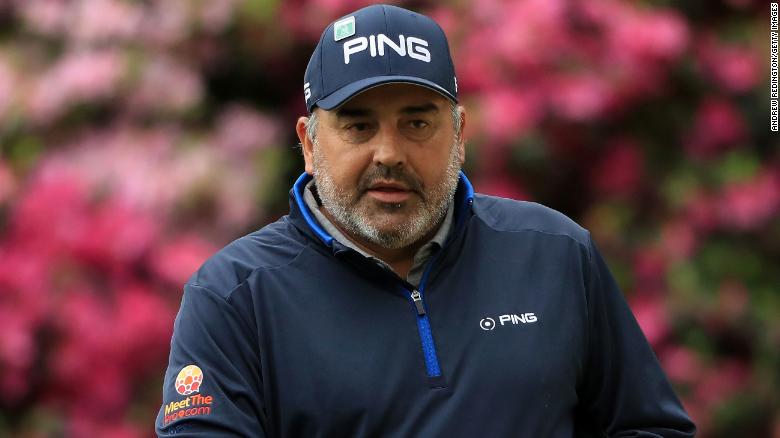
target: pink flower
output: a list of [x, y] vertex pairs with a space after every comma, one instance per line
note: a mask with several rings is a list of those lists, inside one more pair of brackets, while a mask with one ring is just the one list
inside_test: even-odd
[[67, 29], [74, 41], [81, 43], [92, 43], [107, 40], [127, 40], [137, 35], [142, 16], [142, 9], [132, 3], [114, 0], [82, 0], [72, 7], [72, 18]]
[[493, 36], [489, 28], [485, 29], [477, 28], [467, 34], [459, 50], [453, 53], [455, 64], [457, 68], [458, 91], [462, 94], [479, 91], [483, 92], [497, 88], [496, 92], [501, 92], [503, 87], [498, 87], [506, 74], [518, 74], [513, 70], [507, 71], [502, 65], [503, 61], [494, 54], [490, 44]]
[[495, 16], [487, 17], [484, 23], [492, 35], [489, 45], [483, 46], [483, 50], [494, 50], [498, 58], [507, 61], [521, 73], [527, 68], [552, 62], [561, 55], [560, 51], [567, 48], [567, 32], [562, 32], [559, 25], [566, 21], [566, 2], [559, 0], [527, 0], [514, 2], [504, 2], [500, 4], [500, 8], [494, 10]]
[[227, 230], [234, 229], [239, 229], [246, 226], [258, 213], [258, 209], [255, 202], [246, 202], [246, 200], [251, 199], [256, 196], [252, 189], [253, 184], [256, 184], [257, 179], [257, 175], [252, 175], [250, 171], [235, 172], [236, 173], [216, 187], [214, 194], [217, 207], [216, 216], [216, 222], [219, 228]]
[[210, 155], [196, 161], [190, 156], [205, 152], [203, 148], [192, 148], [185, 153], [175, 154], [175, 144], [181, 138], [178, 130], [167, 127], [141, 130], [123, 126], [86, 132], [75, 138], [59, 152], [50, 153], [41, 164], [41, 173], [55, 173], [70, 172], [84, 182], [85, 186], [108, 192], [134, 209], [154, 212], [162, 216], [167, 215], [180, 199], [185, 196], [195, 182], [204, 179], [214, 161]]
[[530, 129], [535, 126], [542, 116], [538, 93], [518, 91], [507, 88], [500, 88], [483, 94], [481, 106], [483, 111], [479, 126], [483, 128], [489, 139], [495, 143], [505, 143], [520, 137]]
[[633, 271], [635, 278], [637, 284], [642, 284], [651, 289], [662, 285], [666, 272], [668, 261], [662, 249], [657, 247], [638, 248], [634, 254], [633, 267]]
[[[59, 169], [51, 169], [53, 172], [37, 174], [25, 188], [23, 197], [19, 200], [10, 216], [9, 223], [14, 237], [38, 248], [39, 254], [60, 253], [72, 247], [77, 237], [85, 227], [87, 220], [87, 207], [88, 189], [80, 179]], [[51, 217], [57, 217], [57, 221], [52, 221]]]
[[87, 103], [112, 96], [115, 91], [124, 70], [124, 61], [120, 53], [110, 50], [88, 51], [66, 53], [52, 68], [38, 79], [34, 85], [32, 93], [27, 103], [29, 116], [39, 122], [48, 122], [64, 113], [72, 105], [78, 103]]
[[553, 108], [561, 117], [575, 121], [584, 121], [594, 119], [602, 115], [611, 102], [612, 96], [610, 86], [601, 78], [594, 75], [586, 75], [582, 74], [574, 76], [561, 76], [551, 81], [549, 93], [551, 103]]
[[167, 355], [175, 309], [157, 294], [141, 284], [124, 287], [113, 286], [116, 298], [100, 297], [95, 290], [70, 291], [63, 297], [55, 317], [55, 325], [59, 334], [59, 341], [51, 355], [51, 383], [46, 391], [51, 399], [60, 402], [67, 400], [67, 404], [60, 407], [75, 416], [92, 418], [117, 417], [124, 411], [131, 399], [116, 394], [126, 394], [138, 380], [163, 366]]
[[664, 89], [666, 78], [666, 71], [672, 63], [682, 56], [689, 44], [689, 30], [685, 21], [677, 13], [667, 10], [641, 10], [623, 3], [597, 1], [587, 3], [590, 9], [597, 9], [605, 37], [599, 60], [600, 70], [611, 77], [616, 88], [613, 92], [623, 99], [635, 99], [639, 97], [656, 95]]
[[747, 365], [740, 361], [733, 359], [727, 359], [705, 370], [704, 374], [701, 379], [701, 383], [697, 386], [695, 394], [705, 404], [712, 406], [728, 398], [740, 390], [748, 382], [750, 375], [750, 371]]
[[597, 190], [604, 194], [625, 198], [635, 195], [640, 188], [644, 175], [644, 158], [640, 147], [633, 139], [622, 138], [611, 141], [598, 162], [591, 170], [591, 180]]
[[121, 198], [109, 197], [97, 203], [88, 199], [94, 194], [86, 184], [67, 170], [47, 165], [32, 181], [10, 218], [12, 236], [24, 242], [26, 247], [34, 248], [37, 257], [66, 258], [72, 262], [80, 263], [118, 275], [132, 271], [134, 263], [140, 260], [156, 240], [160, 230], [160, 219], [150, 212], [135, 208]]
[[277, 121], [248, 107], [240, 105], [232, 105], [222, 112], [217, 123], [217, 130], [215, 142], [219, 147], [240, 159], [246, 159], [250, 157], [251, 153], [274, 144], [278, 141], [279, 128]]
[[692, 194], [684, 207], [685, 211], [684, 215], [687, 221], [700, 233], [708, 233], [718, 226], [718, 203], [712, 196], [706, 193], [700, 191]]
[[121, 201], [110, 199], [90, 211], [86, 228], [82, 228], [76, 236], [74, 252], [77, 257], [84, 262], [102, 269], [107, 269], [115, 275], [131, 270], [134, 263], [140, 261], [142, 257], [153, 245], [160, 233], [160, 223], [157, 217], [133, 209]]
[[3, 329], [0, 333], [0, 363], [5, 367], [16, 369], [26, 369], [31, 365], [36, 353], [34, 338], [34, 328], [25, 316], [23, 308], [12, 309], [4, 307], [0, 307], [0, 316], [3, 322]]
[[185, 235], [158, 246], [149, 261], [150, 267], [157, 275], [168, 283], [177, 287], [181, 286], [216, 249], [213, 245], [194, 235]]
[[738, 145], [746, 137], [747, 132], [743, 118], [730, 102], [724, 99], [714, 98], [708, 98], [702, 102], [696, 113], [692, 128], [686, 137], [685, 146], [689, 154], [696, 158], [709, 158]]
[[223, 1], [205, 2], [200, 8], [200, 16], [201, 26], [209, 32], [216, 33], [221, 31], [230, 24], [238, 4], [237, 0], [221, 0]]
[[21, 15], [29, 27], [40, 34], [47, 35], [54, 35], [62, 31], [65, 27], [70, 16], [69, 11], [71, 7], [68, 3], [58, 0], [27, 0], [18, 2], [21, 11]]
[[610, 36], [611, 42], [615, 47], [620, 47], [637, 60], [660, 61], [669, 61], [677, 59], [687, 47], [689, 40], [689, 29], [684, 19], [675, 12], [668, 10], [641, 11], [637, 9], [625, 10], [621, 20], [615, 20], [608, 25], [613, 28]]
[[669, 378], [676, 383], [691, 384], [695, 382], [699, 379], [704, 368], [696, 353], [687, 347], [675, 345], [666, 348], [660, 358], [664, 370]]
[[[35, 303], [30, 303], [30, 299], [40, 299], [40, 296], [30, 297], [25, 297], [25, 289], [8, 289], [0, 276], [0, 319], [4, 327], [0, 331], [0, 367], [3, 371], [0, 375], [0, 403], [14, 404], [27, 394], [30, 388], [31, 380], [29, 375], [38, 356], [39, 351], [36, 341], [39, 327], [38, 322], [38, 309]], [[0, 256], [4, 255], [0, 250]]]
[[738, 93], [744, 93], [756, 86], [761, 76], [761, 65], [760, 56], [748, 46], [725, 45], [717, 42], [713, 37], [703, 39], [697, 51], [697, 56], [699, 67], [703, 76], [709, 76], [717, 85]]
[[[50, 255], [51, 250], [34, 242], [30, 243], [26, 240], [19, 239], [18, 235], [11, 230], [6, 241], [0, 243], [0, 270], [0, 313], [7, 311], [12, 313], [17, 325], [32, 330], [41, 324], [50, 308], [51, 304], [47, 298], [51, 292], [50, 281], [54, 271], [53, 265], [55, 258]], [[19, 345], [15, 339], [12, 345]]]
[[685, 260], [692, 256], [698, 242], [698, 238], [692, 226], [689, 222], [682, 220], [673, 220], [663, 225], [661, 232], [661, 240], [666, 256], [672, 261]]
[[775, 216], [780, 210], [780, 173], [766, 171], [749, 180], [730, 184], [726, 186], [720, 198], [718, 213], [723, 225], [741, 230], [754, 230]]
[[139, 36], [150, 46], [169, 46], [184, 39], [188, 36], [187, 32], [188, 28], [188, 16], [194, 3], [183, 0], [152, 1], [145, 9], [140, 26]]
[[[192, 143], [184, 151], [175, 147], [181, 139], [181, 133], [168, 127], [141, 130], [123, 126], [89, 132], [77, 137], [60, 151], [50, 154], [41, 165], [39, 172], [43, 175], [52, 175], [53, 180], [64, 180], [67, 187], [74, 180], [80, 181], [86, 192], [99, 190], [124, 208], [156, 219], [168, 216], [182, 203], [189, 202], [193, 197], [215, 203], [214, 213], [219, 230], [234, 230], [236, 226], [243, 227], [257, 215], [259, 204], [245, 201], [255, 198], [257, 170], [252, 164], [250, 145], [242, 142], [252, 142], [254, 134], [262, 135], [263, 143], [272, 142], [277, 130], [272, 121], [254, 112], [239, 112], [237, 119], [225, 119], [215, 138]], [[212, 146], [212, 142], [225, 142], [239, 149], [228, 155]], [[230, 172], [230, 178], [219, 177], [226, 172]], [[227, 126], [232, 126], [236, 131], [229, 131]], [[76, 230], [71, 226], [71, 235]]]
[[89, 360], [85, 365], [91, 368], [88, 375], [78, 382], [74, 382], [67, 392], [74, 394], [70, 397], [61, 397], [62, 401], [69, 401], [71, 405], [63, 409], [72, 417], [79, 416], [78, 412], [84, 412], [83, 416], [91, 416], [95, 418], [118, 417], [129, 406], [130, 398], [117, 397], [117, 394], [130, 394], [134, 382], [127, 374], [121, 362], [100, 362], [101, 354], [94, 354], [89, 355]]
[[[459, 29], [459, 19], [457, 11], [449, 5], [445, 6], [439, 6], [425, 13], [433, 19], [443, 30], [447, 36], [450, 43], [455, 42], [455, 35]], [[453, 47], [451, 47], [451, 52], [454, 52]]]
[[[491, 0], [481, 2], [479, 6], [455, 17], [450, 16], [445, 23], [452, 39], [458, 72], [459, 91], [477, 90], [511, 88], [512, 85], [521, 84], [531, 91], [547, 66], [560, 60], [568, 46], [569, 36], [556, 27], [560, 22], [565, 21], [565, 4], [559, 0], [550, 1], [534, 0], [519, 2], [506, 2]], [[468, 25], [468, 32], [462, 32], [462, 42], [459, 38], [457, 23], [452, 21], [460, 18], [460, 29]]]
[[629, 300], [633, 312], [636, 319], [650, 344], [656, 349], [666, 337], [670, 330], [668, 315], [662, 298], [659, 294], [653, 293], [637, 294]]
[[130, 97], [130, 105], [138, 113], [172, 112], [181, 112], [189, 109], [200, 102], [204, 91], [200, 76], [188, 66], [171, 58], [163, 57], [157, 57], [149, 61], [144, 67], [140, 82]]
[[[57, 330], [61, 339], [50, 358], [49, 368], [52, 374], [52, 382], [51, 391], [88, 399], [93, 404], [105, 402], [114, 407], [121, 406], [122, 402], [93, 383], [96, 379], [108, 382], [105, 375], [117, 364], [117, 358], [114, 352], [112, 335], [114, 324], [107, 300], [98, 296], [94, 290], [70, 291], [59, 303], [58, 311], [54, 314], [54, 326]], [[111, 383], [122, 385], [127, 380], [120, 376], [108, 376], [118, 379]], [[104, 384], [103, 387], [111, 387]]]
[[127, 373], [126, 378], [134, 379], [146, 377], [147, 373], [157, 370], [160, 364], [165, 363], [169, 351], [174, 319], [176, 314], [175, 308], [168, 302], [163, 299], [158, 291], [150, 289], [147, 285], [137, 284], [116, 288], [117, 302], [113, 312], [112, 348], [119, 360], [119, 364]]

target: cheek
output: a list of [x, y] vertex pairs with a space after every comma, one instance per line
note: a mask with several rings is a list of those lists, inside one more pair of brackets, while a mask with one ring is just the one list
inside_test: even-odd
[[324, 148], [320, 152], [328, 165], [321, 170], [328, 173], [329, 177], [339, 186], [345, 189], [356, 187], [361, 177], [371, 162], [370, 157], [366, 154], [359, 151], [339, 150], [336, 148]]
[[415, 154], [413, 166], [417, 174], [422, 180], [428, 190], [437, 185], [445, 178], [447, 169], [450, 163], [452, 143], [451, 142], [445, 145], [440, 144], [433, 147], [422, 148], [419, 153]]
[[332, 169], [334, 179], [343, 187], [347, 189], [356, 188], [366, 168], [365, 166], [361, 165], [357, 159], [350, 159], [345, 156], [343, 160], [339, 160], [339, 165]]

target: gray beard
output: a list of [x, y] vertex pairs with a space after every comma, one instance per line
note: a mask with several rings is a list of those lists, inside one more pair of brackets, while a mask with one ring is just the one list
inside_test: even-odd
[[[442, 182], [423, 195], [423, 199], [417, 210], [411, 213], [409, 220], [388, 230], [382, 230], [356, 207], [361, 193], [349, 193], [336, 185], [332, 177], [327, 161], [322, 155], [316, 142], [313, 150], [314, 166], [314, 178], [320, 200], [325, 208], [345, 231], [382, 247], [390, 249], [400, 249], [411, 245], [418, 241], [433, 229], [445, 216], [457, 188], [460, 166], [457, 141], [452, 146], [449, 162]], [[399, 209], [401, 204], [389, 204], [388, 209]], [[385, 168], [385, 174], [392, 174], [390, 168]]]

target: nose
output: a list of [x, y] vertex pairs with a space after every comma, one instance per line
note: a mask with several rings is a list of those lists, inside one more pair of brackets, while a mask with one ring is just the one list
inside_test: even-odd
[[393, 130], [389, 129], [381, 129], [379, 133], [375, 137], [373, 161], [376, 166], [382, 165], [388, 167], [403, 166], [406, 162], [406, 149], [401, 138]]

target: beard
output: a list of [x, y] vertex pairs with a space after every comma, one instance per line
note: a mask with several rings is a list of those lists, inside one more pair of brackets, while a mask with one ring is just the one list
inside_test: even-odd
[[[403, 167], [371, 166], [361, 177], [357, 186], [347, 188], [339, 186], [335, 181], [327, 161], [321, 152], [321, 148], [315, 143], [313, 152], [314, 164], [314, 177], [317, 191], [323, 206], [349, 234], [388, 249], [399, 249], [414, 244], [431, 231], [445, 216], [457, 188], [460, 167], [458, 142], [453, 142], [447, 167], [442, 180], [432, 187], [426, 188], [419, 179]], [[409, 200], [399, 203], [387, 203], [375, 202], [366, 195], [369, 188], [378, 180], [401, 182], [415, 194]], [[406, 216], [401, 222], [392, 220], [400, 215]]]

